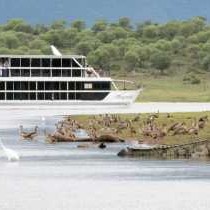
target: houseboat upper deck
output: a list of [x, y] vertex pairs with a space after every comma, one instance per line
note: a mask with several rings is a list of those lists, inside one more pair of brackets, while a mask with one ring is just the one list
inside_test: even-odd
[[93, 101], [104, 103], [121, 103], [125, 104], [130, 103], [135, 100], [136, 96], [138, 95], [136, 91], [119, 91], [111, 78], [105, 76], [103, 70], [96, 71], [91, 67], [88, 66], [85, 56], [77, 55], [0, 55], [0, 105], [9, 103], [16, 104], [32, 103], [39, 104], [47, 103], [54, 104], [63, 103], [74, 104], [81, 103], [86, 104]]

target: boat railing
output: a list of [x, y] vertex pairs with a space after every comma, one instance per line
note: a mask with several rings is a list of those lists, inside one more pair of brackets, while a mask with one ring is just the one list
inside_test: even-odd
[[136, 82], [128, 80], [121, 80], [113, 79], [112, 81], [112, 85], [115, 90], [131, 90], [142, 89], [143, 91], [143, 85], [140, 84], [136, 84]]

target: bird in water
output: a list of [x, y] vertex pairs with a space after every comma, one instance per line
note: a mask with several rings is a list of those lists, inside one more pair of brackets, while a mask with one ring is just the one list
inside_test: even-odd
[[46, 132], [46, 119], [43, 115], [41, 118], [41, 125], [43, 133], [46, 134], [47, 130]]
[[8, 161], [19, 161], [20, 157], [17, 152], [4, 146], [4, 145], [1, 139], [0, 140], [0, 145], [1, 147], [8, 159]]
[[34, 131], [29, 132], [23, 131], [23, 127], [21, 124], [19, 130], [20, 136], [24, 139], [28, 139], [32, 140], [33, 138], [37, 136], [38, 130], [38, 126], [35, 126]]
[[106, 146], [103, 142], [99, 144], [98, 148], [103, 149], [107, 148], [106, 147]]
[[42, 124], [45, 128], [46, 121], [46, 118], [43, 116], [41, 118]]

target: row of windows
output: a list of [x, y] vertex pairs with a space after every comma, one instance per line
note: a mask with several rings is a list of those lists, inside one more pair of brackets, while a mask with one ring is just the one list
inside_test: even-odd
[[78, 69], [58, 69], [22, 69], [6, 69], [8, 70], [3, 70], [2, 76], [8, 77], [10, 75], [16, 77], [20, 77], [18, 76], [25, 77], [30, 77], [28, 76], [35, 77], [71, 77], [79, 77], [84, 76], [84, 70]]
[[[31, 67], [29, 66], [36, 67], [79, 67], [79, 66], [76, 61], [72, 59], [62, 58], [64, 59], [56, 58], [51, 59], [49, 58], [42, 58], [44, 59], [36, 58], [11, 58], [11, 60], [10, 62], [12, 67], [21, 67], [19, 66], [26, 67]], [[77, 59], [78, 63], [84, 65], [84, 60], [82, 59]]]
[[52, 93], [54, 92], [46, 93], [40, 93], [42, 92], [35, 93], [17, 92], [15, 93], [0, 93], [0, 100], [53, 100], [51, 101], [56, 100], [102, 100], [108, 93], [86, 93]]
[[16, 82], [11, 81], [13, 82], [0, 82], [0, 90], [23, 90], [86, 90], [92, 90], [90, 89], [97, 90], [110, 90], [110, 82], [91, 82], [93, 83], [87, 82], [20, 82], [14, 81]]

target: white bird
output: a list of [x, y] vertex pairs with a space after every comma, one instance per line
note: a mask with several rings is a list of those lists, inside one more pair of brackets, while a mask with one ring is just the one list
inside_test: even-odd
[[43, 115], [41, 118], [42, 123], [41, 123], [44, 128], [45, 128], [46, 124], [46, 119]]
[[6, 155], [8, 159], [8, 161], [19, 161], [20, 158], [17, 152], [11, 149], [5, 147], [1, 139], [0, 140], [0, 145], [2, 148], [2, 149]]
[[44, 116], [42, 116], [41, 119], [44, 123], [45, 121], [46, 120]]
[[46, 133], [46, 119], [43, 115], [41, 118], [42, 122], [42, 126], [43, 128], [42, 129], [45, 135]]

